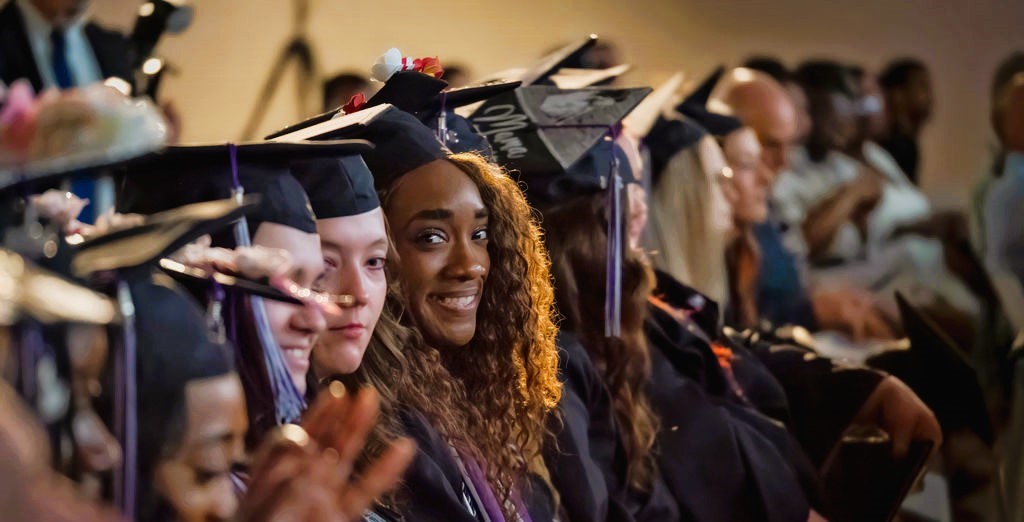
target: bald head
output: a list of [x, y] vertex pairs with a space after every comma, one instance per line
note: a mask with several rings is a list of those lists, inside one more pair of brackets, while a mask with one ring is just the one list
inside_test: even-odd
[[746, 68], [736, 68], [724, 75], [715, 90], [709, 105], [720, 105], [754, 129], [762, 145], [762, 157], [765, 164], [776, 175], [787, 166], [787, 151], [790, 145], [794, 143], [799, 133], [799, 122], [798, 113], [789, 94], [784, 87], [766, 74]]

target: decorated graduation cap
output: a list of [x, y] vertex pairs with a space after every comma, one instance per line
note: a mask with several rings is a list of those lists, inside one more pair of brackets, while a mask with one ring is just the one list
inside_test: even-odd
[[[557, 203], [566, 198], [607, 188], [612, 169], [614, 152], [613, 140], [622, 119], [632, 111], [651, 90], [647, 88], [615, 89], [583, 89], [565, 90], [549, 86], [530, 86], [500, 95], [485, 102], [469, 119], [479, 132], [489, 140], [498, 163], [512, 171], [518, 171], [530, 198], [536, 203]], [[623, 169], [622, 173], [627, 179], [632, 176]]]
[[707, 109], [707, 105], [714, 88], [724, 73], [725, 67], [719, 66], [689, 95], [675, 109], [681, 114], [694, 121], [702, 127], [710, 134], [717, 137], [723, 137], [743, 127], [742, 121], [732, 116], [718, 113]]
[[301, 186], [291, 175], [290, 162], [304, 159], [333, 158], [365, 152], [373, 147], [364, 141], [328, 141], [313, 143], [297, 143], [282, 141], [239, 144], [196, 145], [170, 147], [131, 165], [124, 177], [122, 194], [118, 206], [122, 212], [150, 214], [196, 202], [216, 200], [253, 193], [262, 195], [260, 207], [247, 218], [249, 240], [262, 222], [276, 223], [310, 233], [315, 231], [315, 225], [306, 195]]
[[325, 219], [358, 215], [379, 208], [380, 204], [374, 184], [372, 174], [366, 164], [360, 156], [349, 156], [344, 158], [295, 161], [291, 166], [293, 175], [300, 183], [306, 192], [316, 219]]
[[994, 440], [993, 430], [976, 372], [953, 341], [940, 326], [913, 305], [897, 291], [896, 298], [904, 331], [910, 341], [910, 349], [885, 352], [868, 360], [869, 364], [895, 375], [907, 384], [934, 412], [944, 432], [951, 432], [963, 428], [969, 428], [989, 444]]
[[397, 49], [392, 48], [378, 59], [372, 70], [373, 78], [385, 85], [367, 101], [362, 94], [357, 94], [344, 106], [292, 125], [269, 135], [266, 139], [279, 139], [289, 134], [343, 115], [349, 115], [359, 111], [387, 104], [414, 115], [435, 132], [439, 140], [453, 152], [475, 152], [490, 158], [491, 154], [487, 140], [477, 134], [469, 123], [456, 109], [473, 105], [496, 95], [513, 90], [520, 85], [519, 81], [494, 81], [452, 89], [447, 88], [448, 84], [439, 78], [443, 70], [437, 58], [418, 59], [403, 57]]
[[566, 90], [548, 86], [530, 86], [487, 100], [469, 119], [482, 135], [490, 141], [498, 163], [519, 175], [533, 204], [541, 208], [561, 203], [579, 196], [607, 192], [609, 214], [605, 316], [606, 335], [613, 337], [620, 335], [622, 253], [625, 245], [623, 196], [625, 184], [635, 180], [626, 154], [616, 143], [621, 121], [651, 90], [647, 88], [629, 89], [588, 89]]
[[413, 170], [434, 161], [447, 157], [451, 153], [438, 139], [435, 133], [412, 114], [399, 110], [393, 106], [385, 104], [355, 112], [300, 129], [273, 139], [286, 139], [315, 140], [349, 138], [363, 139], [374, 143], [374, 149], [361, 155], [374, 177], [377, 189], [386, 188], [396, 179]]
[[166, 276], [156, 276], [132, 282], [129, 288], [136, 301], [145, 305], [138, 308], [134, 319], [138, 350], [136, 376], [138, 384], [138, 520], [158, 520], [165, 502], [160, 500], [154, 488], [154, 473], [159, 462], [182, 443], [183, 425], [187, 418], [186, 387], [190, 381], [227, 375], [234, 370], [227, 348], [211, 339], [204, 315], [192, 298], [168, 283]]
[[383, 85], [375, 94], [368, 99], [361, 93], [355, 95], [343, 106], [294, 124], [266, 136], [267, 140], [278, 139], [285, 135], [334, 118], [381, 105], [391, 105], [410, 114], [419, 114], [433, 104], [448, 86], [447, 82], [440, 79], [444, 71], [437, 58], [413, 58], [405, 57], [396, 48], [391, 48], [379, 58], [372, 68], [372, 78]]

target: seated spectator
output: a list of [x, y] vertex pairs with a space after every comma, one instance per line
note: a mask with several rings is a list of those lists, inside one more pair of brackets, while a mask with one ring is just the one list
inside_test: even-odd
[[880, 143], [894, 157], [901, 168], [915, 184], [919, 182], [919, 160], [920, 156], [918, 142], [922, 128], [930, 117], [933, 103], [933, 97], [930, 76], [927, 68], [921, 61], [911, 58], [904, 58], [892, 62], [885, 68], [880, 76], [879, 81], [884, 92], [889, 122], [886, 134]]
[[362, 74], [350, 72], [344, 72], [335, 75], [325, 81], [323, 85], [323, 110], [328, 111], [344, 105], [356, 94], [362, 93], [368, 97], [372, 93], [372, 89], [369, 80]]

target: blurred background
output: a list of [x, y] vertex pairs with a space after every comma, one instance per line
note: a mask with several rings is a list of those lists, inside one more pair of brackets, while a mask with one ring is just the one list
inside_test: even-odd
[[[840, 0], [708, 1], [672, 0], [611, 1], [607, 0], [519, 0], [515, 2], [464, 0], [346, 2], [339, 0], [308, 0], [307, 23], [296, 24], [295, 3], [283, 0], [202, 0], [195, 2], [195, 19], [186, 33], [164, 36], [156, 51], [177, 68], [162, 80], [161, 99], [174, 102], [183, 120], [183, 142], [239, 139], [256, 104], [263, 103], [266, 111], [259, 126], [260, 135], [319, 110], [320, 80], [348, 68], [367, 74], [375, 59], [391, 46], [410, 56], [438, 56], [444, 65], [458, 63], [467, 67], [470, 80], [510, 67], [526, 65], [546, 51], [591, 32], [616, 45], [621, 60], [634, 66], [622, 84], [655, 84], [681, 69], [692, 82], [700, 79], [718, 64], [735, 64], [754, 54], [777, 56], [793, 67], [802, 59], [826, 57], [859, 64], [875, 72], [892, 58], [915, 56], [930, 67], [935, 97], [933, 117], [923, 131], [921, 176], [923, 189], [939, 207], [965, 207], [971, 185], [989, 167], [995, 140], [989, 125], [989, 84], [993, 69], [1002, 57], [1024, 46], [1024, 2], [1013, 0]], [[315, 98], [300, 109], [296, 101], [298, 73], [289, 69], [272, 100], [260, 101], [260, 93], [274, 63], [297, 29], [301, 25], [312, 48], [316, 75]], [[93, 19], [127, 32], [136, 18], [139, 0], [93, 0]]]

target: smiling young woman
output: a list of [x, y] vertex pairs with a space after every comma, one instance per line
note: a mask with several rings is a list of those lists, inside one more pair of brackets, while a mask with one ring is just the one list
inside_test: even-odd
[[411, 317], [429, 345], [438, 350], [447, 369], [465, 386], [467, 417], [482, 422], [467, 424], [467, 435], [478, 444], [487, 471], [497, 492], [510, 492], [521, 486], [529, 465], [537, 459], [542, 443], [546, 413], [557, 404], [561, 388], [556, 378], [557, 356], [554, 346], [556, 329], [551, 316], [553, 297], [549, 276], [549, 263], [530, 209], [517, 185], [503, 171], [476, 154], [463, 153], [432, 161], [407, 173], [380, 193], [402, 264], [400, 274]]

